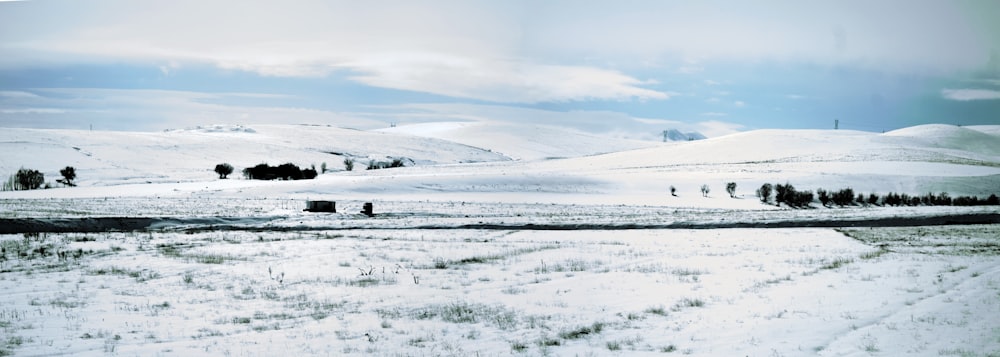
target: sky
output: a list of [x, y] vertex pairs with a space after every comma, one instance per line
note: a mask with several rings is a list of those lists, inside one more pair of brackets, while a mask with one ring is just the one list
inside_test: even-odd
[[655, 140], [664, 129], [698, 131], [710, 137], [763, 128], [831, 129], [838, 120], [840, 128], [880, 132], [929, 122], [962, 125], [1000, 124], [1000, 11], [1000, 2], [992, 0], [774, 1], [302, 1], [0, 1], [0, 127], [18, 127], [154, 131], [214, 124], [307, 123], [370, 129], [428, 121], [498, 121], [556, 125], [608, 136]]

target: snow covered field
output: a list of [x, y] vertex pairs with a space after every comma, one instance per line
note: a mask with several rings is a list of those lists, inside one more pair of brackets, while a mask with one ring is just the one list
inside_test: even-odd
[[[5, 300], [0, 315], [7, 351], [22, 355], [273, 355], [277, 354], [362, 355], [561, 355], [667, 353], [702, 355], [994, 355], [1000, 352], [1000, 230], [997, 225], [858, 229], [760, 229], [573, 231], [433, 230], [242, 231], [79, 233], [3, 236], [4, 249], [34, 252], [4, 261], [0, 284]], [[40, 248], [65, 255], [42, 255]]]
[[[794, 210], [760, 203], [753, 191], [763, 183], [791, 182], [801, 190], [853, 188], [858, 193], [937, 193], [986, 196], [1000, 192], [1000, 131], [995, 127], [922, 126], [880, 134], [849, 131], [763, 130], [685, 143], [610, 142], [606, 148], [594, 147], [595, 139], [548, 129], [490, 139], [490, 126], [446, 123], [372, 132], [313, 126], [208, 127], [155, 133], [122, 133], [15, 129], [0, 131], [0, 174], [26, 167], [41, 170], [51, 182], [62, 166], [76, 166], [79, 187], [0, 193], [0, 219], [13, 234], [1, 234], [0, 289], [0, 355], [483, 355], [625, 355], [648, 354], [735, 355], [1000, 355], [1000, 224], [927, 225], [922, 224], [997, 222], [999, 207], [861, 207]], [[240, 168], [261, 163], [330, 164], [331, 170], [314, 180], [286, 181], [218, 180], [211, 169], [222, 161]], [[343, 159], [380, 160], [407, 157], [413, 167], [343, 172]], [[336, 200], [340, 213], [302, 213], [306, 199]], [[67, 232], [32, 233], [13, 224], [45, 224], [67, 228]], [[363, 202], [374, 202], [376, 217], [357, 214]], [[725, 182], [739, 183], [734, 199], [723, 191]], [[87, 221], [119, 223], [115, 232]], [[702, 183], [713, 188], [707, 198], [697, 192]]]

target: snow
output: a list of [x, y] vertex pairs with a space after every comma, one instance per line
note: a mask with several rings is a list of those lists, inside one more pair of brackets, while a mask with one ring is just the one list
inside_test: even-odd
[[[882, 134], [831, 130], [760, 130], [690, 142], [650, 143], [609, 140], [542, 126], [506, 126], [487, 122], [442, 122], [367, 131], [304, 125], [209, 126], [155, 133], [14, 129], [0, 130], [0, 172], [12, 173], [21, 167], [40, 169], [51, 182], [63, 166], [76, 166], [79, 187], [0, 193], [0, 222], [32, 221], [84, 226], [86, 220], [150, 229], [87, 233], [0, 234], [4, 254], [0, 266], [0, 352], [21, 355], [633, 355], [675, 353], [695, 355], [992, 355], [1000, 353], [1000, 250], [1000, 224], [886, 227], [894, 222], [929, 223], [997, 216], [999, 207], [859, 207], [794, 210], [760, 203], [753, 191], [763, 183], [791, 182], [803, 190], [852, 188], [859, 192], [975, 194], [984, 197], [1000, 189], [1000, 126], [920, 126]], [[310, 181], [218, 180], [211, 168], [224, 161], [239, 169], [261, 163], [328, 164], [333, 170]], [[341, 168], [344, 157], [365, 162], [390, 157], [412, 158], [413, 167], [346, 172]], [[303, 213], [307, 198], [337, 201], [338, 213]], [[374, 202], [375, 218], [358, 213], [364, 202]], [[818, 221], [856, 228], [803, 228]], [[725, 182], [739, 183], [735, 199], [723, 191]], [[713, 188], [707, 198], [697, 192], [702, 183]]]
[[[939, 241], [922, 241], [924, 235], [952, 242], [962, 236], [995, 243], [997, 226], [970, 226], [956, 235], [953, 228], [881, 229], [874, 234], [890, 243], [878, 248], [827, 229], [770, 229], [597, 231], [357, 230], [294, 232], [197, 231], [186, 233], [119, 233], [47, 235], [41, 238], [71, 252], [81, 248], [83, 255], [60, 263], [56, 257], [11, 259], [0, 276], [6, 302], [0, 313], [7, 335], [21, 339], [14, 353], [29, 355], [171, 354], [192, 355], [354, 354], [369, 355], [430, 353], [451, 355], [546, 354], [657, 354], [667, 351], [696, 355], [833, 355], [856, 354], [926, 355], [955, 351], [990, 354], [1000, 349], [995, 333], [1000, 310], [994, 298], [1000, 291], [1000, 263], [994, 253], [968, 254], [958, 249], [931, 254], [909, 252], [911, 245], [938, 245]], [[20, 241], [21, 237], [4, 237], [4, 242]]]
[[1000, 155], [1000, 130], [992, 129], [988, 126], [972, 127], [971, 128], [940, 124], [924, 125], [900, 129], [885, 133], [884, 136], [907, 137], [924, 141], [925, 145], [943, 148], [948, 148], [966, 151], [979, 152], [992, 155]]
[[318, 171], [324, 161], [332, 171], [342, 171], [344, 158], [355, 159], [358, 166], [365, 167], [369, 160], [385, 161], [389, 158], [410, 158], [420, 165], [507, 160], [503, 155], [441, 140], [322, 126], [290, 125], [256, 125], [225, 128], [218, 126], [185, 130], [173, 130], [160, 133], [23, 129], [11, 128], [0, 131], [0, 147], [5, 153], [0, 159], [0, 172], [15, 172], [21, 167], [37, 168], [50, 178], [58, 177], [58, 170], [66, 166], [74, 166], [77, 170], [79, 184], [83, 186], [101, 186], [140, 183], [207, 181], [216, 175], [211, 171], [217, 163], [228, 162], [239, 170], [264, 162], [274, 165], [290, 162], [303, 167], [315, 166]]
[[511, 123], [507, 122], [479, 121], [475, 122], [438, 122], [404, 125], [378, 131], [443, 139], [493, 151], [521, 160], [533, 160], [585, 156], [654, 146], [658, 143], [613, 138], [598, 136], [560, 127]]

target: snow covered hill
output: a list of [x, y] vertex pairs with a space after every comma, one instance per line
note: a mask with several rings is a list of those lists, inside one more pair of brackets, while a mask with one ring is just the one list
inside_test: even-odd
[[620, 139], [593, 135], [565, 128], [504, 122], [476, 121], [478, 122], [441, 122], [414, 124], [379, 130], [385, 132], [412, 135], [442, 139], [490, 150], [516, 159], [525, 160], [578, 157], [655, 146], [655, 142]]
[[[804, 190], [852, 188], [859, 192], [899, 192], [915, 194], [946, 191], [954, 195], [988, 195], [1000, 191], [1000, 157], [996, 153], [1000, 138], [988, 131], [946, 126], [927, 126], [883, 134], [856, 131], [818, 130], [759, 130], [699, 141], [670, 143], [645, 148], [598, 155], [555, 160], [477, 164], [473, 166], [423, 167], [367, 175], [379, 181], [358, 181], [346, 186], [339, 182], [336, 188], [311, 186], [295, 192], [318, 194], [325, 192], [362, 192], [369, 195], [378, 188], [412, 199], [435, 197], [443, 199], [481, 199], [526, 202], [608, 203], [665, 205], [693, 207], [760, 208], [753, 191], [763, 183], [792, 183]], [[726, 182], [737, 182], [737, 200], [730, 199], [724, 190]], [[700, 185], [709, 185], [712, 191], [708, 199], [700, 196]], [[668, 195], [670, 185], [678, 189], [678, 197]]]
[[1000, 166], [1000, 135], [970, 129], [944, 125], [930, 125], [903, 129], [883, 134], [844, 130], [759, 130], [739, 133], [701, 141], [682, 143], [580, 159], [588, 164], [609, 168], [668, 166], [683, 164], [736, 164], [854, 162], [926, 162], [967, 164], [977, 166]]
[[66, 166], [75, 166], [80, 186], [171, 182], [214, 179], [213, 167], [219, 163], [228, 162], [238, 170], [261, 163], [276, 165], [289, 162], [304, 167], [315, 165], [318, 171], [324, 162], [333, 171], [343, 170], [345, 157], [353, 159], [363, 168], [368, 161], [402, 157], [410, 159], [419, 165], [444, 164], [510, 160], [500, 154], [438, 139], [319, 126], [289, 125], [255, 125], [251, 127], [233, 126], [215, 126], [160, 132], [125, 132], [6, 128], [0, 132], [0, 175], [11, 175], [21, 167], [41, 170], [50, 182], [59, 177], [58, 170]]
[[[0, 132], [0, 172], [12, 173], [22, 166], [42, 170], [50, 182], [57, 178], [59, 167], [75, 165], [82, 188], [0, 193], [4, 197], [84, 197], [207, 194], [228, 197], [330, 198], [364, 200], [549, 202], [599, 204], [631, 204], [744, 209], [761, 209], [753, 191], [763, 183], [791, 182], [803, 190], [852, 188], [857, 192], [895, 192], [917, 194], [946, 191], [953, 195], [987, 195], [1000, 192], [1000, 130], [995, 126], [962, 127], [935, 125], [907, 128], [883, 134], [842, 130], [758, 130], [698, 141], [666, 143], [612, 140], [548, 128], [452, 122], [412, 125], [374, 132], [310, 126], [258, 125], [251, 127], [214, 127], [158, 133], [139, 133], [12, 129]], [[236, 179], [218, 181], [211, 169], [219, 162], [229, 162], [239, 169], [262, 162], [274, 164], [289, 162], [304, 166], [326, 162], [333, 171], [314, 180], [290, 182], [265, 182]], [[384, 170], [341, 172], [343, 157], [357, 158], [360, 163], [392, 156], [414, 159], [416, 166]], [[737, 182], [736, 200], [724, 192], [726, 182]], [[710, 197], [700, 196], [700, 185], [710, 185]], [[677, 187], [678, 196], [669, 195], [669, 186]]]

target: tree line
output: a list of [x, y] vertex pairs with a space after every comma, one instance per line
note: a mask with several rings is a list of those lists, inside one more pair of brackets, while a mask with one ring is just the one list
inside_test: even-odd
[[[37, 170], [31, 169], [27, 169], [22, 167], [14, 174], [10, 176], [0, 187], [0, 191], [8, 191], [31, 190], [43, 188], [52, 188], [51, 184], [45, 182], [44, 174]], [[63, 178], [56, 181], [66, 186], [76, 186], [73, 181], [76, 177], [75, 167], [67, 166], [59, 171]]]
[[866, 195], [862, 193], [855, 194], [853, 188], [845, 188], [835, 191], [827, 191], [823, 189], [818, 189], [815, 196], [811, 191], [798, 191], [791, 183], [775, 184], [766, 183], [756, 190], [757, 197], [765, 204], [771, 204], [773, 191], [773, 203], [779, 207], [783, 202], [787, 207], [798, 208], [809, 208], [816, 199], [824, 207], [837, 206], [841, 207], [850, 206], [967, 206], [1000, 205], [1000, 199], [995, 193], [986, 198], [981, 198], [977, 196], [959, 196], [952, 198], [946, 191], [937, 194], [931, 193], [923, 195], [913, 195], [890, 192], [884, 195], [873, 193]]

